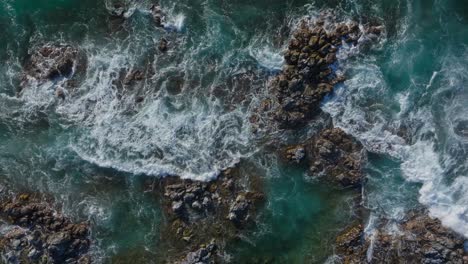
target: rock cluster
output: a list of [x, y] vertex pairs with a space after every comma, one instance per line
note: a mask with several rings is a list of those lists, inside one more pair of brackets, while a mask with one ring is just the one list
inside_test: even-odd
[[177, 253], [191, 252], [204, 244], [216, 244], [217, 250], [222, 250], [226, 241], [233, 238], [250, 223], [254, 223], [253, 219], [259, 204], [263, 201], [263, 196], [257, 179], [247, 178], [237, 168], [224, 171], [217, 179], [210, 182], [203, 182], [181, 179], [177, 177], [166, 177], [160, 182], [163, 193], [163, 207], [168, 218], [167, 226], [163, 232], [163, 236], [171, 248], [175, 248]]
[[256, 123], [260, 118], [266, 115], [277, 123], [279, 127], [289, 129], [301, 126], [320, 112], [319, 106], [324, 97], [332, 92], [334, 85], [344, 80], [343, 76], [337, 76], [332, 69], [335, 62], [338, 50], [345, 42], [349, 45], [356, 45], [363, 34], [369, 34], [380, 35], [382, 31], [381, 27], [375, 26], [368, 26], [364, 33], [356, 22], [340, 23], [329, 19], [325, 13], [316, 21], [302, 20], [290, 41], [284, 56], [285, 62], [282, 72], [270, 82], [269, 88], [273, 97], [265, 100], [257, 111], [259, 115], [252, 118], [252, 122]]
[[324, 130], [316, 137], [306, 142], [306, 154], [309, 166], [310, 173], [314, 175], [320, 174], [324, 174], [326, 178], [333, 182], [340, 184], [344, 187], [357, 186], [361, 186], [362, 176], [362, 165], [365, 159], [362, 145], [342, 130], [338, 128]]
[[343, 263], [449, 263], [460, 264], [468, 262], [468, 256], [463, 247], [464, 242], [462, 238], [441, 225], [440, 221], [429, 217], [426, 212], [411, 212], [405, 220], [396, 224], [400, 232], [392, 233], [385, 228], [386, 225], [377, 228], [374, 235], [364, 235], [363, 226], [360, 222], [351, 226], [336, 238], [336, 253]]
[[0, 207], [0, 217], [5, 222], [8, 227], [0, 238], [0, 251], [3, 259], [8, 263], [91, 263], [90, 257], [86, 255], [90, 247], [89, 232], [89, 226], [85, 223], [76, 224], [50, 207], [47, 203], [36, 200], [28, 195], [24, 194], [18, 197], [3, 201]]
[[217, 263], [216, 260], [216, 255], [217, 245], [216, 245], [213, 240], [209, 245], [203, 247], [196, 251], [188, 253], [185, 259], [179, 264], [210, 264]]
[[73, 80], [85, 71], [87, 63], [86, 55], [78, 49], [69, 45], [63, 44], [46, 44], [31, 53], [25, 64], [22, 78], [21, 87], [23, 88], [28, 85], [31, 81], [36, 81], [40, 83], [46, 81], [53, 81], [61, 79]]
[[325, 129], [316, 136], [308, 140], [302, 145], [287, 147], [283, 154], [284, 158], [290, 162], [295, 163], [305, 162], [309, 169], [309, 173], [314, 176], [322, 176], [328, 181], [334, 183], [339, 184], [343, 187], [360, 187], [362, 180], [362, 165], [365, 160], [365, 155], [361, 144], [339, 128], [333, 128], [329, 129]]
[[[320, 18], [314, 22], [302, 21], [294, 33], [284, 57], [286, 64], [280, 74], [271, 81], [269, 88], [271, 96], [260, 104], [256, 115], [252, 116], [251, 121], [255, 127], [260, 120], [274, 121], [279, 129], [297, 129], [308, 123], [320, 113], [320, 104], [326, 96], [330, 94], [337, 83], [344, 81], [344, 77], [337, 76], [333, 69], [339, 47], [345, 44], [354, 46], [358, 44], [365, 34], [371, 40], [382, 34], [383, 29], [378, 26], [360, 26], [356, 23], [330, 23], [330, 20]], [[465, 252], [463, 239], [441, 225], [440, 221], [430, 218], [426, 212], [417, 211], [410, 213], [404, 221], [392, 223], [400, 232], [393, 232], [388, 221], [378, 226], [373, 234], [364, 233], [364, 219], [359, 212], [365, 209], [358, 205], [356, 209], [358, 221], [337, 236], [335, 245], [336, 253], [342, 263], [468, 263], [468, 257]], [[340, 129], [328, 127], [309, 139], [297, 145], [287, 147], [281, 151], [281, 157], [291, 163], [307, 165], [310, 175], [323, 177], [328, 181], [344, 187], [360, 187], [362, 183], [362, 169], [365, 158], [362, 145]]]
[[179, 218], [192, 219], [196, 218], [202, 214], [208, 213], [212, 208], [213, 203], [213, 199], [219, 198], [218, 194], [211, 194], [208, 189], [207, 185], [201, 182], [186, 182], [184, 183], [174, 184], [166, 186], [164, 195], [171, 200], [171, 208], [172, 212]]
[[164, 27], [165, 17], [165, 15], [160, 6], [156, 4], [157, 5], [152, 5], [150, 9], [153, 19], [157, 27]]
[[211, 215], [216, 215], [222, 212], [227, 212], [223, 218], [229, 220], [235, 224], [243, 224], [249, 219], [253, 203], [254, 204], [263, 198], [262, 193], [255, 191], [245, 191], [244, 187], [233, 174], [231, 169], [223, 173], [219, 178], [211, 182], [203, 182], [188, 180], [183, 180], [171, 179], [177, 183], [165, 185], [164, 196], [167, 202], [170, 202], [169, 213], [179, 219], [183, 220], [189, 223]]

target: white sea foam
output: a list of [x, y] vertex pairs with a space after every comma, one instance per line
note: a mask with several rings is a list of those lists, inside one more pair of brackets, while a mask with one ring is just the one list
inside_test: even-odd
[[184, 14], [179, 13], [179, 14], [174, 15], [169, 17], [168, 22], [166, 27], [171, 28], [169, 29], [174, 29], [179, 32], [183, 30], [185, 25], [185, 20], [186, 18]]
[[[466, 104], [461, 103], [467, 97], [461, 82], [466, 79], [460, 71], [466, 71], [468, 66], [459, 62], [461, 58], [446, 58], [451, 62], [443, 71], [435, 71], [425, 84], [412, 83], [406, 92], [392, 96], [391, 89], [386, 82], [379, 67], [371, 58], [363, 59], [358, 62], [345, 62], [346, 56], [341, 56], [340, 66], [351, 76], [343, 86], [337, 89], [335, 95], [323, 105], [323, 109], [332, 115], [335, 124], [359, 139], [370, 152], [385, 154], [401, 162], [401, 174], [406, 180], [423, 184], [419, 191], [419, 202], [428, 208], [431, 216], [439, 218], [445, 225], [468, 238], [468, 179], [466, 173], [466, 143], [456, 137], [453, 128], [452, 120], [465, 119], [459, 115], [466, 112]], [[419, 106], [416, 100], [422, 95], [416, 95], [419, 86], [426, 89], [422, 96], [436, 98], [433, 105]], [[454, 92], [459, 95], [444, 101], [443, 94]], [[406, 126], [407, 131], [405, 138], [397, 131]], [[393, 58], [395, 63], [404, 58]], [[443, 109], [435, 112], [430, 107]], [[394, 105], [398, 106], [398, 111], [393, 110]], [[438, 131], [447, 131], [445, 134]]]
[[271, 70], [281, 70], [284, 62], [284, 58], [282, 54], [281, 50], [276, 50], [271, 47], [267, 46], [263, 46], [261, 47], [253, 47], [249, 50], [250, 56], [251, 56], [256, 59], [256, 60], [261, 66]]
[[[145, 100], [141, 103], [135, 103], [135, 95], [129, 90], [123, 95], [115, 83], [121, 71], [132, 69], [138, 62], [138, 42], [131, 41], [126, 45], [118, 46], [112, 43], [107, 47], [96, 47], [92, 42], [85, 47], [88, 57], [88, 67], [85, 81], [62, 102], [54, 96], [54, 88], [56, 84], [50, 83], [39, 85], [32, 85], [25, 90], [22, 100], [28, 105], [39, 107], [56, 106], [55, 111], [68, 125], [70, 121], [78, 132], [73, 135], [69, 147], [83, 159], [102, 167], [113, 168], [125, 172], [158, 176], [175, 175], [185, 178], [200, 180], [210, 180], [217, 176], [221, 170], [235, 165], [241, 158], [249, 156], [256, 151], [250, 140], [249, 113], [241, 105], [226, 110], [220, 100], [210, 94], [212, 84], [196, 84], [206, 74], [222, 74], [220, 70], [228, 61], [230, 54], [226, 54], [221, 63], [212, 64], [205, 68], [199, 66], [204, 60], [200, 55], [207, 46], [214, 43], [216, 24], [208, 24], [207, 36], [199, 45], [181, 53], [178, 58], [171, 61], [159, 61], [165, 59], [156, 57], [154, 67], [155, 75], [145, 81], [139, 89], [144, 90]], [[174, 95], [169, 90], [167, 77], [175, 73], [182, 77], [182, 85], [180, 93]], [[182, 15], [175, 18], [174, 26], [182, 30], [185, 17]], [[196, 83], [188, 88], [187, 83]], [[216, 77], [214, 82], [219, 81]]]
[[[91, 91], [71, 105], [65, 105], [60, 111], [66, 111], [68, 115], [75, 115], [81, 119], [86, 119], [85, 123], [90, 129], [83, 132], [71, 146], [82, 158], [99, 165], [138, 174], [160, 175], [178, 175], [184, 178], [207, 180], [216, 177], [220, 170], [233, 165], [245, 154], [242, 149], [248, 149], [249, 137], [248, 129], [245, 125], [246, 114], [239, 110], [223, 113], [215, 100], [204, 98], [188, 98], [184, 95], [171, 97], [162, 92], [158, 95], [148, 99], [146, 104], [141, 108], [139, 113], [128, 117], [112, 89], [111, 66], [107, 72], [96, 70], [95, 77], [89, 79], [95, 90]], [[90, 100], [95, 103], [91, 112], [84, 109]], [[119, 64], [119, 58], [109, 59], [110, 65]], [[103, 58], [91, 58], [98, 60]]]

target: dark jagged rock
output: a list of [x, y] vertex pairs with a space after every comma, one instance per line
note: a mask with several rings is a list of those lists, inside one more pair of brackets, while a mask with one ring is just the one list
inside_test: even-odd
[[22, 90], [32, 83], [41, 83], [48, 81], [66, 80], [65, 85], [67, 87], [72, 87], [76, 86], [78, 78], [85, 73], [87, 62], [86, 55], [80, 50], [69, 45], [61, 44], [46, 44], [31, 53], [24, 66], [24, 70], [20, 86]]
[[156, 5], [152, 5], [150, 9], [153, 19], [157, 27], [164, 27], [165, 18], [165, 14], [164, 13], [159, 5], [155, 4]]
[[125, 17], [125, 13], [127, 12], [127, 9], [123, 3], [115, 3], [109, 11], [111, 16], [112, 17], [116, 19], [122, 19], [122, 21]]
[[283, 158], [287, 161], [293, 163], [301, 163], [304, 159], [306, 155], [305, 148], [305, 146], [303, 145], [296, 145], [298, 146], [293, 146], [287, 147], [285, 151], [284, 150]]
[[339, 184], [344, 187], [357, 187], [361, 185], [362, 179], [362, 165], [365, 160], [365, 155], [361, 144], [339, 128], [333, 128], [324, 130], [316, 136], [307, 141], [303, 145], [288, 147], [284, 152], [283, 156], [290, 162], [297, 163], [304, 159], [309, 167], [309, 173], [314, 176], [318, 175], [323, 176], [330, 181]]
[[7, 223], [8, 228], [4, 235], [0, 238], [0, 250], [2, 257], [10, 263], [91, 263], [90, 257], [86, 255], [90, 246], [89, 233], [89, 228], [86, 223], [74, 224], [71, 220], [54, 210], [46, 203], [35, 199], [25, 194], [11, 199], [7, 199], [2, 202], [0, 206], [0, 218]]
[[334, 182], [341, 184], [343, 187], [356, 186], [360, 186], [362, 179], [362, 164], [364, 160], [363, 148], [361, 144], [339, 128], [335, 128], [322, 131], [317, 138], [314, 138], [306, 143], [306, 154], [309, 165], [310, 174], [325, 174], [327, 178]]
[[159, 43], [158, 47], [159, 51], [164, 52], [166, 52], [168, 49], [168, 41], [164, 38], [162, 38]]
[[209, 264], [220, 263], [216, 261], [217, 257], [216, 254], [217, 246], [214, 241], [215, 240], [211, 241], [209, 245], [203, 247], [196, 251], [188, 253], [185, 259], [179, 264]]
[[354, 224], [345, 229], [342, 233], [337, 236], [335, 243], [336, 253], [344, 264], [350, 264], [365, 263], [366, 250], [368, 246], [365, 240], [364, 235], [364, 230], [362, 224], [358, 223], [354, 223]]
[[239, 194], [236, 199], [231, 205], [227, 218], [231, 221], [237, 225], [238, 225], [248, 220], [249, 216], [250, 215], [248, 215], [251, 203], [245, 196], [244, 194]]
[[369, 32], [378, 35], [384, 30], [380, 27], [367, 27], [363, 33], [357, 23], [340, 23], [328, 13], [324, 13], [317, 21], [302, 20], [293, 35], [284, 56], [285, 62], [282, 72], [272, 80], [269, 86], [272, 96], [267, 108], [261, 107], [256, 111], [258, 115], [277, 124], [278, 128], [289, 129], [299, 127], [304, 125], [320, 112], [320, 104], [326, 95], [330, 94], [336, 84], [343, 81], [345, 77], [336, 75], [331, 68], [336, 61], [337, 50], [345, 43], [349, 45], [357, 45], [359, 39], [364, 33]]
[[165, 185], [164, 190], [164, 197], [171, 205], [169, 211], [170, 214], [189, 223], [211, 215], [216, 215], [223, 211], [227, 211], [225, 218], [230, 219], [234, 222], [238, 223], [245, 222], [250, 211], [251, 205], [262, 198], [262, 194], [258, 192], [245, 192], [242, 184], [237, 182], [237, 179], [232, 178], [229, 173], [225, 173], [213, 182], [202, 182], [187, 180], [178, 180], [175, 178], [165, 181], [170, 182], [175, 181], [175, 183]]
[[385, 228], [385, 224], [377, 228], [374, 234], [365, 237], [362, 224], [358, 223], [354, 224], [337, 237], [336, 242], [336, 253], [343, 263], [442, 263], [447, 263], [462, 264], [467, 257], [466, 253], [463, 248], [464, 239], [441, 225], [440, 221], [429, 217], [426, 212], [411, 212], [405, 220], [399, 223], [396, 223], [400, 232], [391, 233]]

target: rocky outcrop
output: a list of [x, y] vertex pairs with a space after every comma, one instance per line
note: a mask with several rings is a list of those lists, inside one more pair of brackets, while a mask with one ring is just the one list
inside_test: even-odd
[[362, 181], [362, 165], [365, 159], [362, 145], [339, 128], [323, 130], [316, 138], [313, 138], [306, 143], [306, 154], [309, 166], [309, 172], [313, 175], [321, 174], [331, 181], [339, 184], [344, 187], [356, 186], [360, 186]]
[[303, 144], [296, 146], [291, 146], [282, 151], [284, 159], [292, 163], [298, 163], [305, 162], [309, 169], [309, 173], [313, 176], [323, 176], [327, 181], [341, 185], [343, 187], [359, 187], [362, 182], [362, 167], [365, 160], [365, 154], [361, 144], [339, 128], [333, 128], [331, 129], [325, 129], [316, 136], [310, 139]]
[[89, 230], [88, 224], [84, 223], [75, 224], [72, 221], [53, 209], [48, 204], [26, 194], [10, 199], [4, 200], [0, 206], [0, 218], [5, 222], [2, 224], [2, 235], [0, 238], [0, 250], [3, 260], [8, 263], [91, 263], [90, 257], [86, 255], [90, 247]]
[[123, 79], [123, 81], [122, 81], [124, 85], [130, 85], [136, 82], [144, 80], [145, 75], [141, 70], [137, 69], [132, 69], [134, 70], [129, 71]]
[[211, 241], [209, 245], [203, 247], [196, 251], [188, 253], [186, 257], [180, 264], [211, 264], [218, 263], [216, 254], [217, 246], [214, 241]]
[[[181, 258], [189, 252], [197, 252], [204, 245], [208, 245], [215, 241], [217, 250], [222, 251], [226, 242], [234, 238], [248, 226], [254, 223], [255, 214], [263, 199], [259, 177], [245, 175], [237, 168], [225, 170], [216, 180], [209, 182], [203, 182], [181, 179], [177, 177], [166, 177], [159, 182], [161, 188], [163, 208], [168, 219], [166, 227], [162, 230], [162, 235], [170, 248], [174, 249], [177, 255]], [[205, 254], [192, 255], [193, 259], [204, 258]], [[200, 263], [212, 263], [203, 261]], [[189, 261], [184, 263], [193, 263]]]
[[343, 81], [345, 77], [335, 74], [333, 66], [337, 59], [338, 49], [345, 43], [349, 45], [356, 45], [363, 34], [371, 34], [378, 37], [382, 32], [382, 28], [378, 26], [368, 26], [362, 29], [356, 22], [344, 23], [337, 22], [334, 16], [325, 12], [316, 21], [302, 20], [295, 31], [284, 56], [285, 64], [281, 73], [272, 80], [268, 88], [272, 96], [262, 102], [251, 120], [254, 126], [261, 126], [257, 121], [261, 119], [266, 119], [277, 124], [279, 128], [288, 129], [299, 127], [304, 125], [320, 112], [320, 104], [326, 95], [330, 94], [336, 84]]
[[357, 222], [345, 229], [342, 233], [337, 236], [335, 243], [336, 252], [342, 261], [342, 263], [350, 264], [355, 263], [364, 263], [365, 259], [366, 253], [366, 242], [364, 238], [364, 232], [362, 224]]
[[22, 90], [33, 83], [41, 84], [47, 81], [61, 82], [66, 88], [75, 87], [81, 76], [85, 73], [87, 65], [87, 59], [84, 52], [72, 46], [64, 44], [47, 44], [33, 51], [29, 56], [24, 65], [24, 69], [20, 86]]
[[338, 236], [336, 240], [336, 253], [343, 263], [450, 263], [465, 263], [468, 259], [467, 252], [464, 252], [463, 245], [464, 239], [441, 225], [440, 221], [429, 217], [426, 212], [411, 212], [404, 221], [396, 224], [398, 231], [391, 232], [388, 228], [389, 221], [387, 221], [370, 234], [365, 235], [362, 223], [357, 223], [351, 226]]
[[153, 20], [154, 21], [156, 26], [159, 27], [164, 27], [165, 19], [165, 15], [160, 6], [156, 4], [154, 5], [152, 5], [150, 9]]

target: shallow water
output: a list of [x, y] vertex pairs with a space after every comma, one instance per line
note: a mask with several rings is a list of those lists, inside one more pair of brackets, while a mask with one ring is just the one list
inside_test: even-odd
[[[247, 262], [268, 259], [278, 263], [322, 263], [331, 253], [331, 238], [350, 219], [349, 201], [354, 194], [335, 190], [305, 177], [305, 168], [283, 168], [253, 134], [249, 125], [249, 113], [265, 94], [267, 80], [282, 67], [281, 53], [296, 22], [304, 16], [315, 16], [320, 10], [332, 9], [342, 18], [354, 18], [364, 23], [372, 18], [386, 25], [386, 37], [375, 47], [359, 51], [342, 49], [337, 67], [349, 78], [323, 104], [322, 109], [331, 115], [335, 124], [360, 140], [370, 153], [366, 171], [365, 204], [373, 214], [399, 219], [410, 208], [425, 206], [446, 225], [468, 237], [468, 118], [466, 114], [468, 106], [468, 6], [460, 1], [350, 1], [179, 1], [165, 0], [160, 2], [168, 17], [170, 31], [155, 28], [148, 11], [151, 1], [128, 2], [127, 20], [121, 25], [108, 17], [112, 1], [48, 1], [2, 0], [0, 4], [0, 116], [0, 179], [18, 189], [46, 192], [64, 204], [64, 212], [78, 220], [90, 219], [93, 224], [93, 236], [98, 242], [95, 249], [97, 259], [104, 261], [123, 255], [147, 256], [157, 252], [162, 218], [158, 200], [145, 187], [149, 178], [176, 174], [185, 178], [210, 180], [222, 170], [242, 160], [248, 160], [259, 166], [266, 181], [267, 203], [259, 215], [260, 225], [231, 246], [235, 261]], [[71, 97], [62, 102], [53, 96], [53, 83], [30, 87], [17, 96], [21, 66], [30, 50], [49, 41], [75, 44], [87, 52], [88, 58], [86, 77]], [[155, 76], [146, 80], [138, 89], [122, 91], [113, 83], [122, 69], [142, 69], [155, 72]], [[156, 49], [162, 36], [170, 41], [170, 51], [163, 56]], [[137, 96], [145, 97], [143, 104], [134, 104]], [[313, 129], [306, 130], [302, 136], [313, 134]]]

